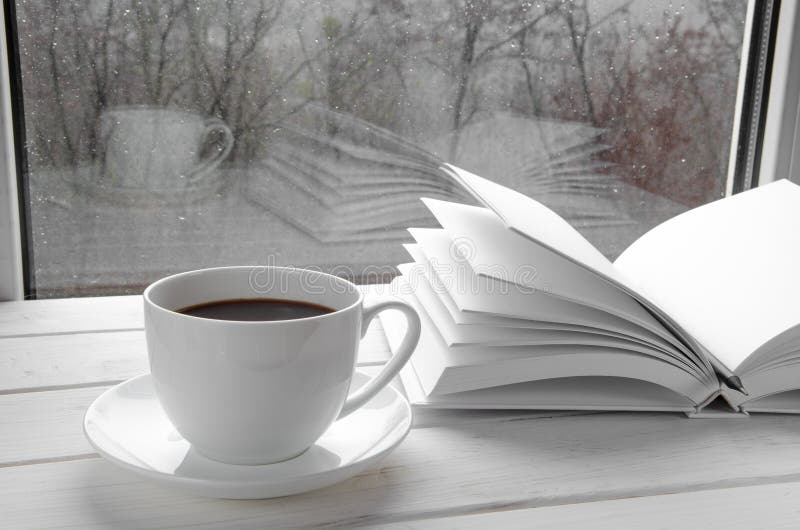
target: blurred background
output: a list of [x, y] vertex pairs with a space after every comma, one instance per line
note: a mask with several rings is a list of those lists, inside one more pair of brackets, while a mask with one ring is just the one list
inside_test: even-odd
[[16, 7], [25, 121], [33, 282], [37, 297], [137, 293], [158, 277], [181, 270], [229, 264], [311, 265], [364, 282], [388, 281], [407, 258], [402, 248], [408, 226], [434, 226], [418, 198], [424, 196], [470, 201], [438, 166], [444, 160], [523, 192], [559, 212], [612, 260], [643, 232], [677, 213], [723, 196], [725, 183], [747, 0], [545, 0], [525, 2], [498, 0], [348, 0], [336, 2], [247, 0], [89, 0], [85, 2], [17, 0]]

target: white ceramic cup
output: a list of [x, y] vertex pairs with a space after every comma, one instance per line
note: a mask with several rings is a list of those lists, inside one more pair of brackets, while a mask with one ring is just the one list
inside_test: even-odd
[[[215, 169], [229, 154], [233, 146], [233, 135], [225, 123], [216, 118], [209, 118], [193, 113], [158, 107], [132, 106], [111, 108], [103, 113], [100, 122], [101, 136], [105, 145], [103, 177], [115, 186], [155, 192], [186, 189], [212, 177]], [[201, 158], [201, 151], [213, 133], [221, 135], [220, 148]]]
[[[242, 266], [198, 270], [170, 276], [151, 284], [144, 292], [145, 329], [151, 370], [160, 403], [178, 432], [201, 454], [222, 462], [238, 464], [265, 464], [293, 458], [308, 449], [337, 418], [343, 417], [365, 404], [396, 375], [414, 351], [420, 332], [419, 316], [408, 304], [392, 299], [363, 304], [363, 296], [353, 283], [331, 275], [303, 269], [260, 266]], [[182, 314], [175, 310], [216, 300], [272, 298], [310, 302], [336, 310], [320, 316], [292, 320], [251, 322], [208, 319]], [[372, 318], [385, 309], [402, 310], [408, 322], [407, 334], [397, 352], [374, 379], [348, 397], [360, 341]]]

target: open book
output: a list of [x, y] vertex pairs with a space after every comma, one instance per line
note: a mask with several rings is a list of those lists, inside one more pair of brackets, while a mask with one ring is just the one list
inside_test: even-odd
[[[783, 180], [702, 206], [669, 220], [649, 231], [611, 262], [557, 214], [529, 197], [450, 165], [446, 169], [484, 208], [430, 199], [422, 199], [443, 228], [409, 229], [417, 243], [405, 246], [414, 262], [402, 265], [391, 292], [415, 306], [424, 324], [420, 343], [401, 376], [412, 403], [432, 407], [682, 411], [694, 417], [759, 411], [800, 413], [800, 186]], [[381, 314], [390, 347], [396, 348], [406, 325], [398, 312], [388, 311]]]

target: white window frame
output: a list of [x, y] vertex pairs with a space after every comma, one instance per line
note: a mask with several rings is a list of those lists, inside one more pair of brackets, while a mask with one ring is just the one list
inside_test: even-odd
[[0, 300], [20, 300], [24, 297], [23, 278], [22, 237], [21, 232], [14, 139], [12, 123], [10, 79], [4, 10], [0, 10], [0, 185]]
[[[759, 173], [758, 184], [765, 184], [778, 178], [789, 177], [800, 184], [800, 74], [800, 11], [796, 2], [783, 0], [780, 4], [780, 11], [776, 41]], [[9, 64], [4, 10], [0, 10], [0, 206], [0, 288], [0, 300], [20, 300], [24, 297], [23, 252], [12, 115]], [[748, 9], [748, 27], [746, 31], [750, 31], [752, 12], [752, 2]], [[737, 108], [733, 139], [737, 137], [739, 113]], [[726, 193], [730, 195], [732, 178], [729, 173]], [[0, 0], [0, 6], [4, 7], [7, 0]]]
[[800, 9], [797, 2], [785, 0], [781, 2], [768, 101], [767, 116], [763, 136], [762, 155], [760, 163], [758, 181], [759, 185], [783, 178], [789, 178], [800, 185]]

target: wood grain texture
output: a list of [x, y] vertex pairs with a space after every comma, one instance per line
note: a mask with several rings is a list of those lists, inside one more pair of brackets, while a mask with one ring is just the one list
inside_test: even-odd
[[[89, 387], [0, 395], [0, 467], [34, 462], [81, 457], [95, 453], [82, 433], [83, 414], [95, 398], [107, 390], [110, 386], [93, 386]], [[474, 411], [468, 414], [451, 416], [444, 414], [422, 416], [422, 427], [459, 424], [463, 426], [473, 422], [484, 422], [491, 417], [498, 421], [517, 421], [524, 418], [553, 417], [553, 412], [524, 412], [487, 414], [481, 411]], [[369, 365], [358, 368], [371, 376], [376, 375], [382, 366]], [[394, 384], [399, 388], [397, 379]]]
[[140, 296], [118, 296], [114, 297], [80, 298], [5, 302], [0, 303], [0, 337], [115, 330], [139, 329], [143, 328], [143, 317], [142, 300]]
[[701, 528], [705, 529], [748, 530], [759, 528], [782, 529], [796, 529], [800, 520], [800, 482], [723, 489], [575, 504], [531, 509], [507, 510], [473, 515], [420, 520], [376, 526], [381, 529], [420, 529], [433, 530], [457, 528], [463, 530], [548, 528], [553, 530], [577, 528], [591, 528], [595, 530], [616, 530], [622, 528], [646, 528], [650, 529]]
[[0, 339], [0, 393], [5, 393], [84, 385], [110, 384], [149, 371], [146, 347], [143, 330], [122, 332], [84, 333], [61, 335], [49, 335]]
[[27, 394], [13, 394], [0, 396], [0, 465], [11, 465], [33, 461], [66, 458], [95, 453], [83, 435], [82, 426], [83, 414], [92, 401], [108, 387], [91, 387], [65, 390], [39, 392]]
[[[800, 417], [761, 414], [742, 421], [690, 420], [675, 414], [418, 410], [412, 432], [402, 445], [374, 469], [336, 486], [298, 496], [262, 501], [228, 501], [188, 497], [147, 482], [96, 457], [81, 431], [83, 413], [93, 399], [112, 382], [146, 371], [147, 363], [140, 321], [141, 300], [138, 296], [95, 299], [0, 303], [0, 526], [11, 528], [161, 528], [345, 527], [382, 524], [413, 528], [571, 526], [618, 527], [622, 526], [727, 528], [764, 527], [763, 522], [796, 526], [800, 473]], [[358, 361], [377, 373], [389, 352], [379, 326], [373, 325], [364, 341]]]
[[[296, 496], [261, 501], [229, 501], [186, 496], [164, 487], [144, 481], [99, 459], [0, 468], [0, 509], [9, 528], [171, 528], [180, 527], [203, 528], [347, 528], [388, 523], [409, 524], [419, 521], [444, 520], [443, 527], [459, 527], [446, 524], [448, 518], [507, 510], [569, 505], [630, 497], [625, 485], [617, 483], [618, 476], [598, 476], [580, 469], [579, 458], [575, 462], [575, 472], [551, 483], [544, 489], [539, 475], [529, 474], [524, 480], [500, 461], [501, 471], [509, 476], [507, 480], [458, 466], [463, 462], [433, 461], [439, 455], [421, 454], [419, 442], [403, 444], [376, 468], [332, 487]], [[635, 496], [651, 496], [752, 485], [754, 480], [715, 480], [695, 488], [663, 482], [660, 477], [643, 477], [635, 481], [640, 491]], [[716, 524], [719, 516], [697, 504], [692, 524], [676, 527], [727, 528]], [[772, 499], [746, 504], [763, 521], [772, 521]], [[580, 494], [574, 488], [576, 482], [591, 477], [592, 487]], [[665, 519], [642, 517], [639, 527], [656, 526]], [[800, 474], [773, 477], [772, 481], [797, 482]], [[763, 523], [749, 528], [764, 528]], [[420, 438], [416, 430], [410, 436]], [[569, 522], [569, 511], [563, 515]], [[646, 481], [651, 487], [641, 487]]]
[[[675, 414], [597, 414], [593, 415], [544, 418], [514, 418], [486, 416], [479, 421], [448, 420], [441, 425], [413, 430], [405, 442], [374, 470], [328, 490], [285, 499], [245, 504], [260, 524], [284, 526], [303, 513], [303, 525], [351, 524], [412, 521], [421, 518], [476, 513], [489, 510], [533, 507], [763, 483], [800, 478], [800, 462], [796, 458], [800, 424], [793, 417], [760, 415], [745, 422], [690, 421]], [[187, 498], [155, 486], [150, 489], [137, 477], [115, 469], [109, 462], [87, 460], [63, 463], [0, 468], [0, 484], [10, 485], [0, 498], [2, 508], [25, 505], [10, 484], [37, 484], [36, 511], [49, 511], [65, 502], [63, 490], [52, 490], [47, 475], [67, 489], [106, 476], [119, 483], [113, 508], [106, 506], [110, 514], [128, 510], [132, 526], [149, 526], [149, 505], [169, 501], [168, 516], [193, 525], [208, 506], [223, 506], [222, 502]], [[0, 418], [9, 419], [16, 410], [22, 419], [1, 425], [0, 461], [16, 463], [56, 457], [81, 457], [91, 451], [80, 430], [80, 418], [95, 389], [74, 390], [3, 396], [7, 401], [0, 409]], [[60, 516], [78, 526], [91, 524], [86, 518], [99, 500], [90, 496], [109, 492], [80, 488], [76, 494], [87, 496]], [[33, 400], [48, 397], [34, 406]], [[235, 520], [241, 512], [228, 514]], [[212, 513], [220, 518], [225, 510]], [[764, 449], [767, 436], [770, 449]]]

